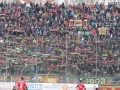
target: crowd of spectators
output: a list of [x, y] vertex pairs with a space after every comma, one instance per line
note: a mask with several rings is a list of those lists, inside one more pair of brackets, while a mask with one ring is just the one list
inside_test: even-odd
[[[120, 14], [120, 9], [117, 5], [113, 5], [109, 4], [108, 6], [102, 5], [104, 4], [87, 5], [84, 3], [76, 5], [64, 5], [64, 2], [61, 6], [54, 3], [50, 3], [46, 2], [44, 5], [38, 4], [30, 3], [30, 7], [25, 4], [13, 3], [9, 4], [1, 3], [0, 6], [0, 47], [1, 45], [0, 52], [0, 74], [5, 75], [6, 71], [10, 75], [34, 75], [35, 73], [42, 74], [53, 74], [64, 75], [66, 72], [66, 64], [67, 66], [67, 71], [69, 75], [95, 76], [97, 70], [98, 76], [118, 76], [120, 72], [120, 44], [120, 19], [119, 12]], [[85, 23], [82, 23], [82, 26], [73, 26], [75, 27], [70, 26], [70, 20], [82, 20], [82, 21], [86, 20], [87, 22], [86, 28], [83, 27]], [[98, 28], [102, 27], [107, 28], [104, 35], [100, 34]], [[36, 65], [37, 67], [37, 73], [36, 70]]]

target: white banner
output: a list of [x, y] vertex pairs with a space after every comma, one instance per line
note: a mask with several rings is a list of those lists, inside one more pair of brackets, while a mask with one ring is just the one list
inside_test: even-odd
[[13, 88], [14, 85], [15, 87], [15, 83], [9, 82], [0, 82], [0, 90], [12, 90]]
[[[76, 88], [77, 84], [69, 84], [55, 83], [27, 83], [28, 90], [76, 90]], [[0, 90], [12, 90], [13, 86], [15, 86], [15, 83], [11, 82], [0, 82]], [[96, 90], [94, 89], [99, 87], [98, 86], [97, 84], [85, 84], [85, 86], [86, 90]]]
[[[77, 84], [61, 84], [61, 90], [76, 90], [76, 88]], [[88, 90], [96, 90], [97, 87], [98, 89], [98, 85], [96, 84], [83, 84], [85, 85], [85, 89]]]

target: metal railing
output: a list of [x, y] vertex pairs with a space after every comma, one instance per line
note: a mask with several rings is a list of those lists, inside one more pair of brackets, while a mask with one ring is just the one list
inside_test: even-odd
[[[60, 75], [62, 76], [54, 74], [53, 74], [38, 74], [34, 76], [22, 76], [25, 78], [26, 82], [33, 82], [37, 83], [35, 82], [39, 83], [78, 83], [80, 79], [81, 81], [82, 79], [83, 83], [87, 84], [91, 84], [106, 85], [120, 85], [120, 77], [96, 77], [98, 78], [94, 77], [83, 77], [71, 75], [67, 77], [67, 79], [66, 78], [65, 74], [64, 76]], [[6, 79], [6, 76], [1, 76], [0, 81], [1, 82], [17, 82], [15, 81], [19, 80], [20, 76], [10, 76], [8, 75]], [[67, 82], [65, 81], [67, 80]]]

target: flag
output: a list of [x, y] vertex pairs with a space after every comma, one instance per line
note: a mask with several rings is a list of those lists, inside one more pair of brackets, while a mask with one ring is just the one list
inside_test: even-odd
[[107, 31], [105, 27], [100, 28], [97, 30], [99, 30], [99, 34], [102, 35], [106, 35], [106, 31]]

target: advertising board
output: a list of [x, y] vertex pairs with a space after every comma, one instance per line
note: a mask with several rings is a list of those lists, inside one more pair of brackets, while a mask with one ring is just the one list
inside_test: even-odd
[[43, 84], [35, 83], [27, 83], [28, 90], [43, 90]]
[[[64, 83], [66, 84], [58, 83], [27, 83], [28, 90], [76, 90], [76, 88], [77, 84], [68, 84]], [[16, 83], [10, 82], [0, 82], [0, 90], [12, 90], [12, 89], [15, 84]], [[95, 90], [96, 86], [97, 87], [99, 86], [96, 84], [85, 84], [85, 86], [86, 90]]]
[[49, 77], [43, 77], [42, 80], [43, 83], [55, 83], [60, 79], [55, 77], [54, 78], [52, 77], [53, 78]]
[[0, 82], [0, 90], [12, 90], [14, 85], [15, 85], [15, 83], [9, 82]]
[[91, 78], [85, 77], [87, 78], [81, 78], [79, 79], [83, 81], [87, 84], [93, 84], [106, 85], [120, 85], [120, 78], [118, 77], [113, 78], [111, 77], [101, 77], [93, 78], [89, 77]]
[[100, 90], [120, 90], [120, 86], [102, 86], [101, 85]]
[[[61, 90], [76, 90], [76, 88], [77, 84], [61, 84]], [[96, 90], [97, 87], [98, 89], [98, 85], [96, 84], [85, 84], [85, 89], [88, 90]]]
[[[70, 76], [69, 78], [69, 82], [72, 83], [74, 83], [76, 79], [77, 80], [81, 80], [87, 84], [92, 84], [107, 85], [120, 85], [120, 77], [96, 77], [98, 78], [94, 77], [79, 77], [75, 79], [75, 77], [74, 76]], [[38, 83], [57, 83], [63, 81], [63, 80], [55, 75], [49, 75], [39, 74], [41, 75], [37, 75], [37, 79]], [[11, 82], [17, 82], [18, 79], [18, 82], [20, 78], [17, 76], [8, 76], [6, 79], [6, 76], [1, 76], [0, 78], [0, 82], [6, 82], [4, 81]], [[32, 82], [36, 81], [35, 78], [36, 77], [34, 77], [25, 76], [23, 77], [25, 81], [29, 82], [33, 81]], [[87, 35], [87, 32], [85, 32], [85, 35]], [[81, 34], [83, 33], [82, 31]], [[77, 43], [79, 43], [78, 41]]]
[[44, 83], [43, 86], [43, 90], [60, 90], [60, 84], [55, 83], [51, 83], [47, 84], [49, 83]]

